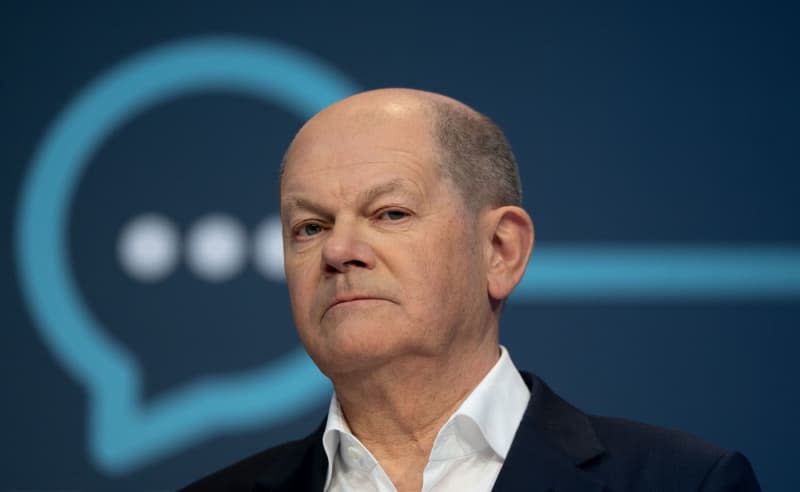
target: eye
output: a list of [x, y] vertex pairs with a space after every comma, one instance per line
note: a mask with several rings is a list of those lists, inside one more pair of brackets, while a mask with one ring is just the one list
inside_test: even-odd
[[381, 219], [385, 219], [391, 221], [398, 221], [403, 219], [411, 215], [406, 211], [395, 209], [391, 209], [387, 210], [381, 212], [379, 216]]
[[322, 227], [319, 223], [310, 222], [308, 223], [302, 224], [298, 227], [296, 231], [296, 235], [303, 236], [313, 236], [321, 232], [322, 232]]

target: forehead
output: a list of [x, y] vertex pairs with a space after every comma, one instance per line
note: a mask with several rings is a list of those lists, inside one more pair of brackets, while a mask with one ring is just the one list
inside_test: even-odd
[[324, 188], [339, 188], [342, 193], [357, 192], [362, 188], [376, 182], [402, 178], [422, 185], [439, 180], [438, 155], [432, 134], [430, 121], [417, 112], [398, 108], [388, 111], [384, 108], [380, 111], [344, 111], [320, 115], [311, 120], [298, 134], [287, 153], [281, 184], [281, 197], [293, 193]]

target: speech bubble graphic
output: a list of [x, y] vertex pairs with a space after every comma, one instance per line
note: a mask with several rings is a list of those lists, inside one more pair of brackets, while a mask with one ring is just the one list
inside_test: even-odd
[[[147, 404], [141, 400], [142, 372], [133, 354], [106, 333], [82, 300], [71, 273], [66, 250], [67, 212], [81, 174], [94, 150], [126, 121], [160, 102], [189, 93], [220, 89], [244, 92], [284, 106], [304, 119], [330, 103], [356, 92], [356, 85], [319, 60], [281, 44], [233, 38], [205, 38], [181, 42], [154, 49], [119, 65], [84, 89], [55, 120], [35, 154], [21, 192], [16, 225], [16, 250], [22, 290], [42, 339], [65, 370], [89, 391], [89, 452], [97, 467], [110, 473], [126, 473], [213, 434], [278, 422], [327, 395], [330, 387], [300, 347], [256, 370], [223, 378], [198, 379]], [[511, 299], [517, 301], [590, 301], [639, 300], [800, 299], [800, 250], [794, 245], [629, 245], [567, 244], [545, 245], [538, 247], [533, 266]], [[262, 262], [258, 265], [274, 277], [281, 275], [278, 267]]]
[[82, 299], [70, 269], [66, 240], [69, 204], [90, 157], [100, 144], [125, 122], [161, 102], [187, 94], [212, 90], [236, 91], [265, 99], [306, 119], [324, 107], [357, 91], [354, 83], [322, 61], [286, 45], [261, 40], [223, 37], [191, 39], [161, 46], [127, 60], [89, 84], [54, 121], [35, 154], [21, 192], [16, 225], [16, 251], [22, 291], [44, 343], [66, 371], [89, 391], [89, 454], [97, 467], [110, 474], [126, 473], [210, 435], [279, 421], [325, 397], [331, 387], [300, 347], [260, 368], [233, 376], [197, 379], [149, 403], [142, 402], [142, 371], [133, 354], [106, 333]]
[[757, 301], [794, 300], [800, 298], [800, 248], [792, 244], [768, 243], [735, 244], [649, 243], [588, 243], [547, 243], [536, 247], [534, 267], [529, 269], [511, 296], [512, 301], [627, 302], [676, 301], [680, 302]]

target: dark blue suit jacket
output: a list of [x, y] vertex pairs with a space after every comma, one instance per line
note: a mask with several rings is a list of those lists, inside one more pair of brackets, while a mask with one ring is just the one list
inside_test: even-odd
[[[747, 458], [738, 453], [725, 451], [686, 434], [624, 420], [586, 415], [559, 397], [543, 382], [533, 375], [522, 372], [523, 378], [531, 390], [531, 399], [494, 487], [494, 491], [585, 492], [595, 491], [624, 492], [631, 491], [676, 492], [680, 491], [729, 492], [760, 491], [759, 486]], [[192, 484], [183, 490], [188, 492], [209, 491], [274, 491], [289, 492], [322, 491], [328, 464], [322, 444], [324, 424], [308, 437], [261, 452]]]

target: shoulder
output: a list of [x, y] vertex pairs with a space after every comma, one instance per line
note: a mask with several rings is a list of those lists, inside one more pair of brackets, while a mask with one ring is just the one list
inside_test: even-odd
[[288, 480], [303, 469], [312, 467], [313, 452], [316, 443], [319, 439], [318, 433], [315, 432], [305, 438], [285, 443], [257, 453], [202, 478], [181, 489], [180, 492], [224, 491], [235, 492], [243, 491], [251, 492], [254, 488], [254, 484], [264, 480], [280, 483]]
[[617, 455], [660, 456], [664, 459], [678, 458], [687, 454], [701, 461], [713, 459], [723, 452], [720, 448], [684, 432], [668, 429], [621, 418], [588, 415], [598, 437], [606, 447], [609, 453], [616, 452]]
[[672, 491], [695, 490], [706, 492], [719, 491], [756, 491], [760, 489], [752, 469], [746, 458], [739, 453], [726, 450], [686, 433], [623, 419], [586, 414], [561, 398], [536, 376], [523, 372], [523, 378], [531, 389], [531, 401], [518, 430], [519, 443], [517, 455], [530, 455], [537, 442], [544, 442], [589, 478], [604, 484], [611, 490], [624, 491], [653, 490]]
[[652, 487], [660, 487], [669, 490], [705, 490], [709, 491], [726, 490], [760, 490], [751, 465], [741, 453], [724, 449], [686, 433], [619, 418], [588, 416], [597, 435], [606, 450], [594, 463], [588, 464], [586, 471], [600, 473], [619, 485], [622, 490], [643, 490]]

